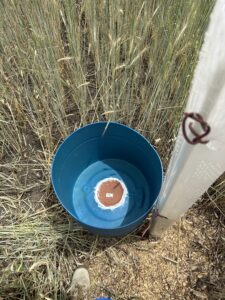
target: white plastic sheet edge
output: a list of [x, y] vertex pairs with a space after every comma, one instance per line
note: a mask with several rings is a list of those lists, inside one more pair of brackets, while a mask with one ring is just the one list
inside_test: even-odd
[[[157, 208], [159, 215], [154, 218], [151, 229], [151, 235], [160, 236], [164, 230], [183, 215], [201, 196], [225, 170], [225, 0], [217, 0], [211, 16], [209, 26], [200, 55], [198, 64], [196, 68], [188, 101], [185, 112], [193, 112], [201, 114], [211, 127], [211, 131], [207, 139], [209, 139], [209, 144], [203, 144], [191, 145], [186, 142], [180, 129], [172, 156], [161, 192], [158, 199]], [[161, 214], [164, 218], [160, 217]]]

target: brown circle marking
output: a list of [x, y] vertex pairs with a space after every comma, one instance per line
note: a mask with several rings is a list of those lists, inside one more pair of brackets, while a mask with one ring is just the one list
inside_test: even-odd
[[124, 189], [119, 181], [115, 180], [110, 180], [110, 179], [107, 181], [105, 181], [100, 185], [98, 193], [98, 198], [101, 203], [102, 204], [107, 207], [115, 205], [121, 201], [124, 191]]

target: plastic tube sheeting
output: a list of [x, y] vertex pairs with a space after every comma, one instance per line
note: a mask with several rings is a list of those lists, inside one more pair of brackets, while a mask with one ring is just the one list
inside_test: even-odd
[[[199, 143], [194, 145], [188, 143], [185, 139], [181, 127], [178, 136], [162, 189], [158, 199], [157, 207], [150, 231], [152, 235], [160, 236], [164, 230], [181, 217], [200, 197], [225, 170], [225, 0], [218, 0], [212, 12], [209, 25], [201, 51], [198, 64], [196, 68], [188, 101], [185, 112], [190, 113], [194, 112], [200, 114], [209, 125], [211, 129], [210, 133], [201, 140], [209, 140], [208, 144], [203, 144]], [[192, 121], [195, 131], [201, 132], [201, 128], [197, 122], [187, 119], [187, 124]], [[194, 137], [190, 130], [186, 133], [191, 140]]]

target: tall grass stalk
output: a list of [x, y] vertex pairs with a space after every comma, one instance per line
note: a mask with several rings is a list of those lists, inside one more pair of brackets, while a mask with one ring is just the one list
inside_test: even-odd
[[[166, 168], [188, 94], [193, 72], [214, 1], [186, 1], [170, 0], [166, 1], [122, 0], [44, 1], [19, 1], [0, 1], [0, 166], [0, 211], [1, 215], [0, 234], [0, 262], [2, 272], [0, 279], [0, 295], [5, 299], [60, 299], [65, 296], [73, 266], [85, 261], [93, 251], [94, 239], [87, 239], [87, 234], [70, 219], [57, 204], [50, 187], [49, 170], [53, 154], [60, 141], [75, 129], [87, 123], [101, 120], [118, 121], [133, 127], [146, 136], [157, 147]], [[225, 194], [224, 181], [220, 180], [209, 192], [211, 198], [219, 197], [221, 203]]]

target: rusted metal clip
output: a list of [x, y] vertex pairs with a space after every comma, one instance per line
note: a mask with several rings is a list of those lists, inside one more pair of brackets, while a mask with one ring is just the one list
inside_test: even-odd
[[[210, 141], [208, 140], [203, 140], [201, 139], [208, 135], [211, 129], [209, 125], [203, 118], [199, 113], [185, 113], [184, 116], [182, 124], [182, 129], [185, 140], [190, 144], [194, 145], [199, 143], [204, 144], [208, 143]], [[199, 135], [193, 127], [193, 122], [190, 122], [188, 126], [190, 130], [195, 137], [194, 137], [192, 141], [187, 135], [186, 128], [186, 122], [188, 118], [190, 118], [198, 122], [201, 126], [203, 130], [203, 133]]]

